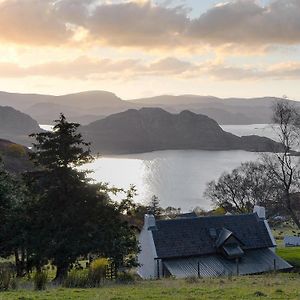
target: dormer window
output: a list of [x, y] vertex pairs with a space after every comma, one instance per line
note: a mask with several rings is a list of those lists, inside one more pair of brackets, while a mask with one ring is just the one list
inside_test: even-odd
[[236, 259], [241, 257], [245, 254], [242, 248], [243, 243], [229, 230], [225, 228], [223, 228], [220, 233], [216, 242], [216, 246], [218, 250], [218, 252], [222, 253], [227, 259]]

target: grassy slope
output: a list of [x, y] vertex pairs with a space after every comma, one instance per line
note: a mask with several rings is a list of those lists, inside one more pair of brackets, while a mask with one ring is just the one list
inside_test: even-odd
[[174, 300], [180, 300], [184, 299], [193, 300], [199, 299], [203, 300], [208, 299], [218, 299], [222, 300], [233, 299], [300, 299], [300, 274], [270, 274], [258, 276], [209, 279], [202, 279], [197, 282], [192, 283], [184, 280], [168, 280], [139, 282], [133, 285], [115, 285], [98, 289], [64, 289], [60, 288], [54, 289], [50, 289], [44, 292], [22, 291], [0, 293], [0, 300], [33, 300], [46, 299], [66, 300], [70, 299], [87, 300], [119, 300], [126, 299], [131, 300], [150, 299], [165, 300], [163, 299]]
[[277, 251], [276, 251], [278, 255], [287, 261], [292, 265], [295, 267], [300, 268], [300, 247], [289, 247], [285, 248], [278, 248]]

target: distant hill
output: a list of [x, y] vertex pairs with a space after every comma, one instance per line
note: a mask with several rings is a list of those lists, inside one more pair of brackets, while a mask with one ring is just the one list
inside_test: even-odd
[[236, 150], [259, 151], [275, 151], [279, 149], [279, 144], [267, 138], [255, 136], [247, 137], [238, 137], [230, 133], [223, 131], [216, 121], [204, 115], [198, 114], [188, 111], [184, 111], [178, 114], [172, 114], [162, 109], [156, 108], [144, 108], [140, 110], [131, 109], [125, 112], [112, 115], [104, 119], [94, 122], [87, 126], [83, 126], [81, 129], [87, 140], [92, 141], [93, 150], [102, 154], [119, 154], [140, 153], [161, 150], [182, 150], [187, 149], [210, 150]]
[[[215, 97], [207, 96], [185, 95], [176, 96], [165, 95], [157, 97], [146, 98], [131, 100], [130, 102], [143, 107], [159, 107], [173, 113], [177, 113], [186, 110], [207, 115], [215, 120], [220, 124], [224, 125], [253, 124], [266, 124], [272, 122], [272, 107], [275, 102], [281, 101], [284, 99], [271, 97], [257, 98], [228, 98], [224, 99]], [[297, 106], [300, 108], [300, 103], [296, 101], [291, 101]]]
[[0, 138], [10, 140], [14, 142], [28, 145], [30, 144], [30, 140], [28, 136], [29, 134], [41, 131], [41, 130], [37, 122], [29, 116], [19, 111], [18, 111], [11, 107], [6, 107], [0, 106]]
[[67, 116], [69, 120], [85, 124], [87, 124], [91, 122], [114, 113], [124, 111], [130, 108], [139, 106], [123, 100], [112, 93], [103, 91], [89, 91], [86, 92], [57, 96], [30, 94], [21, 94], [0, 92], [0, 105], [9, 105], [29, 115], [41, 124], [51, 124], [58, 116], [62, 112]]
[[[143, 107], [158, 107], [172, 113], [178, 113], [185, 110], [207, 115], [215, 120], [220, 124], [226, 125], [249, 124], [263, 124], [271, 122], [272, 110], [272, 104], [277, 101], [281, 101], [283, 99], [270, 97], [245, 99], [243, 98], [229, 98], [223, 99], [210, 96], [184, 95], [177, 96], [165, 95], [149, 98], [136, 99], [127, 101], [123, 100], [112, 93], [104, 91], [88, 91], [84, 92], [59, 96], [28, 94], [23, 94], [0, 92], [0, 105], [6, 105], [11, 106], [31, 116], [41, 124], [48, 124], [58, 117], [59, 113], [64, 112], [70, 121], [78, 122], [84, 125], [109, 115], [125, 111], [129, 109], [139, 109]], [[300, 103], [295, 100], [294, 104], [300, 107]]]
[[28, 157], [29, 150], [25, 147], [21, 145], [13, 143], [7, 140], [0, 139], [0, 156], [3, 160], [4, 165], [5, 169], [11, 173], [17, 174], [25, 172], [33, 169], [33, 165], [29, 160], [29, 155]]

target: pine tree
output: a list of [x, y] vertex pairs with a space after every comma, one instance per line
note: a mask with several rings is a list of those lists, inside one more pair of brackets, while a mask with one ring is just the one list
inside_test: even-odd
[[153, 195], [150, 201], [148, 208], [148, 212], [156, 217], [160, 217], [162, 212], [162, 208], [160, 207], [160, 203], [159, 198], [155, 195]]
[[44, 132], [32, 135], [36, 140], [31, 157], [40, 171], [31, 174], [28, 181], [31, 191], [39, 195], [39, 200], [37, 206], [38, 215], [32, 230], [33, 239], [31, 247], [35, 255], [37, 268], [43, 264], [43, 258], [49, 259], [57, 267], [56, 280], [61, 281], [66, 275], [69, 268], [79, 257], [92, 253], [114, 259], [119, 265], [123, 262], [124, 256], [136, 250], [136, 239], [129, 227], [122, 220], [117, 205], [111, 202], [105, 190], [101, 190], [101, 185], [91, 184], [87, 176], [88, 171], [81, 171], [77, 168], [93, 160], [90, 149], [90, 144], [85, 142], [81, 134], [77, 132], [79, 124], [67, 122], [65, 117], [61, 114], [60, 119], [56, 121], [53, 132]]

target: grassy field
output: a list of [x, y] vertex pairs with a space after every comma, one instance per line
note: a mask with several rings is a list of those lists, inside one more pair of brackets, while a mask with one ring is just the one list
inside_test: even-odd
[[234, 299], [238, 300], [249, 299], [300, 299], [300, 275], [291, 273], [282, 274], [268, 274], [257, 276], [210, 279], [180, 280], [140, 281], [134, 284], [128, 285], [113, 285], [104, 287], [97, 289], [67, 289], [57, 288], [49, 289], [43, 292], [26, 291], [4, 292], [0, 293], [0, 300], [60, 300], [76, 299], [81, 300], [132, 300], [150, 299], [165, 300], [176, 300], [217, 299], [221, 300]]
[[[125, 285], [110, 284], [98, 289], [70, 289], [48, 286], [47, 290], [42, 292], [33, 291], [32, 281], [20, 283], [20, 289], [16, 291], [4, 292], [0, 292], [0, 300], [69, 300], [73, 299], [84, 300], [140, 300], [144, 299], [161, 300], [194, 300], [199, 299], [203, 300], [210, 299], [226, 300], [261, 299], [294, 299], [300, 300], [300, 274], [296, 273], [287, 273], [267, 274], [256, 276], [248, 276], [227, 278], [205, 279], [170, 280], [148, 281], [138, 281], [133, 284]], [[276, 253], [300, 270], [300, 247], [296, 248], [284, 248], [280, 243]], [[277, 234], [280, 238], [276, 239], [281, 241], [281, 237], [285, 234], [278, 230]], [[53, 275], [51, 269], [48, 273]]]
[[292, 265], [295, 267], [300, 268], [300, 247], [288, 247], [286, 248], [278, 248], [276, 252], [278, 255], [287, 261]]

